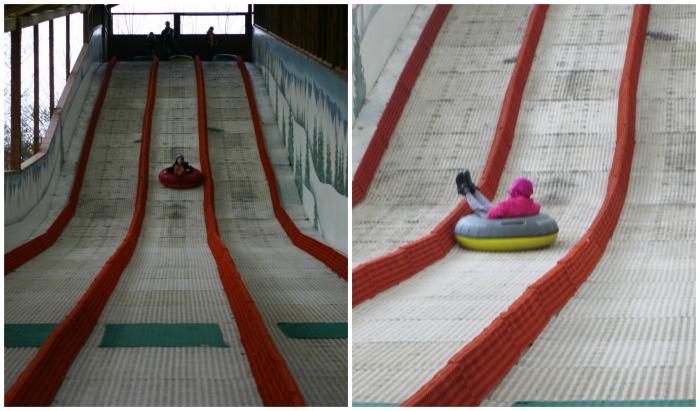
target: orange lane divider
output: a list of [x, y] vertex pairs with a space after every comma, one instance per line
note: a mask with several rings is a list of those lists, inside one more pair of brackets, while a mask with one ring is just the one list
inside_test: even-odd
[[[353, 271], [353, 307], [365, 301], [379, 293], [405, 280], [444, 257], [455, 244], [454, 229], [457, 222], [461, 217], [472, 211], [464, 200], [439, 224], [427, 235], [398, 249], [391, 253], [355, 267]], [[491, 149], [479, 183], [480, 190], [490, 199], [495, 196], [512, 144], [523, 93], [542, 31], [548, 7], [547, 5], [535, 5], [532, 11], [523, 41], [504, 100]]]
[[[5, 395], [5, 406], [50, 406], [53, 399], [70, 367], [91, 334], [110, 296], [117, 284], [123, 271], [129, 262], [137, 244], [145, 214], [148, 186], [148, 173], [151, 125], [155, 96], [158, 62], [155, 57], [150, 74], [147, 102], [144, 114], [142, 142], [140, 152], [138, 182], [134, 214], [126, 236], [114, 254], [108, 259], [103, 268], [85, 293], [67, 316], [50, 335], [29, 364]], [[109, 82], [110, 66], [105, 76], [105, 81]], [[113, 68], [117, 60], [113, 58], [109, 63]], [[94, 132], [96, 121], [88, 128]], [[83, 170], [79, 173], [82, 181]]]
[[394, 90], [381, 117], [371, 140], [354, 175], [352, 185], [352, 206], [354, 207], [363, 200], [365, 195], [369, 188], [375, 173], [388, 146], [395, 128], [398, 123], [418, 77], [445, 20], [452, 6], [448, 5], [436, 5], [431, 16], [427, 22], [398, 80]]
[[113, 68], [117, 61], [116, 58], [112, 58], [107, 67], [101, 87], [98, 94], [88, 126], [78, 162], [70, 195], [66, 206], [46, 232], [23, 244], [5, 253], [5, 277], [12, 272], [53, 245], [72, 218], [75, 213], [83, 181], [88, 159], [92, 144], [95, 131], [109, 83], [110, 76]]
[[274, 344], [249, 292], [244, 283], [226, 246], [220, 238], [214, 207], [214, 189], [209, 158], [205, 92], [202, 66], [198, 56], [194, 61], [196, 74], [198, 101], [198, 125], [200, 149], [200, 161], [204, 177], [204, 212], [208, 243], [217, 264], [223, 286], [233, 312], [245, 351], [261, 398], [265, 406], [305, 406], [304, 399], [285, 361]]
[[585, 234], [556, 266], [528, 288], [523, 295], [476, 338], [449, 360], [447, 365], [416, 393], [404, 402], [401, 406], [478, 406], [488, 394], [510, 370], [525, 349], [534, 341], [550, 320], [568, 301], [587, 278], [602, 256], [617, 224], [624, 205], [631, 171], [635, 136], [636, 94], [650, 5], [636, 5], [635, 9], [619, 93], [617, 135], [616, 147], [604, 202], [594, 221]]
[[347, 257], [331, 247], [316, 240], [302, 233], [288, 215], [281, 203], [277, 188], [275, 173], [266, 150], [261, 124], [258, 113], [249, 73], [243, 60], [239, 57], [238, 66], [242, 73], [254, 126], [259, 154], [267, 179], [272, 202], [275, 215], [294, 245], [308, 253], [318, 260], [322, 262], [346, 281], [348, 280], [348, 261]]

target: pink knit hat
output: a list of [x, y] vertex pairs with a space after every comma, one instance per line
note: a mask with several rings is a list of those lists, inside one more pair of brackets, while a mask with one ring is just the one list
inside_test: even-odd
[[524, 177], [520, 177], [515, 179], [511, 187], [508, 192], [511, 197], [522, 196], [529, 198], [533, 193], [533, 184], [529, 180]]

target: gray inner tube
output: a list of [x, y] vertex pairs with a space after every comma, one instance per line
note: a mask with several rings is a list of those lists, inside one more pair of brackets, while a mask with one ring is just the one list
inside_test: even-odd
[[549, 215], [542, 213], [533, 216], [525, 217], [498, 219], [491, 219], [481, 218], [475, 214], [468, 215], [460, 219], [455, 228], [455, 234], [462, 237], [471, 238], [509, 238], [536, 237], [548, 235], [558, 232], [558, 224]]

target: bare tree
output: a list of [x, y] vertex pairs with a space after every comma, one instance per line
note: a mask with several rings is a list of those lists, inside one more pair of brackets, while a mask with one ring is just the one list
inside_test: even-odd
[[[21, 161], [25, 160], [34, 154], [32, 146], [34, 138], [34, 64], [33, 26], [23, 29], [22, 36], [21, 64], [22, 68], [21, 79], [21, 113], [20, 117], [21, 141]], [[39, 142], [43, 141], [50, 121], [49, 101], [50, 97], [49, 86], [50, 69], [48, 63], [48, 45], [47, 38], [48, 22], [39, 24], [39, 35], [40, 41], [39, 60], [40, 64], [39, 75]], [[66, 74], [65, 65], [60, 62], [66, 62], [65, 18], [54, 19], [54, 59], [56, 63], [54, 69], [54, 76], [55, 100], [59, 99], [66, 84]], [[5, 103], [4, 122], [5, 140], [4, 144], [5, 154], [5, 166], [7, 170], [11, 140], [11, 84], [9, 75], [11, 67], [10, 33], [6, 33], [5, 44], [4, 62], [6, 69], [4, 95]], [[71, 18], [70, 55], [70, 62], [71, 68], [76, 62], [82, 46], [82, 18]]]

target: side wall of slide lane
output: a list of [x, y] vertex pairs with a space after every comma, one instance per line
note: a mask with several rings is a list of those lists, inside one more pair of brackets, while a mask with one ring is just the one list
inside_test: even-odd
[[75, 177], [67, 205], [46, 232], [6, 253], [4, 259], [6, 276], [51, 246], [58, 238], [68, 224], [75, 213], [81, 189], [96, 128], [109, 83], [109, 76], [117, 61], [114, 57], [108, 65], [103, 82], [97, 97], [86, 133], [81, 153], [75, 173]]
[[353, 178], [352, 189], [352, 207], [361, 202], [369, 188], [375, 173], [387, 148], [415, 84], [432, 47], [451, 8], [451, 5], [437, 5], [434, 10], [423, 31], [397, 82], [391, 97], [381, 117], [374, 134]]
[[250, 76], [243, 60], [239, 57], [238, 66], [242, 73], [253, 121], [260, 158], [267, 178], [272, 202], [275, 215], [294, 245], [303, 250], [330, 268], [346, 281], [348, 280], [348, 258], [330, 247], [302, 233], [296, 226], [283, 207], [280, 198], [277, 188], [276, 177], [265, 146], [262, 128], [252, 87]]
[[619, 98], [616, 147], [604, 202], [596, 218], [586, 233], [557, 265], [534, 284], [505, 312], [500, 315], [489, 327], [451, 359], [446, 366], [415, 394], [401, 405], [407, 406], [477, 406], [508, 372], [517, 361], [521, 354], [537, 337], [552, 317], [564, 306], [593, 270], [603, 254], [616, 226], [624, 205], [629, 181], [634, 150], [636, 111], [636, 94], [650, 5], [637, 5], [635, 9], [619, 93]]
[[214, 189], [211, 177], [212, 173], [209, 158], [204, 79], [201, 64], [198, 58], [194, 61], [197, 81], [200, 151], [200, 158], [204, 180], [204, 213], [207, 232], [207, 240], [217, 264], [224, 289], [235, 317], [241, 337], [261, 398], [266, 406], [304, 406], [304, 400], [296, 382], [293, 378], [286, 363], [275, 346], [256, 307], [254, 302], [244, 283], [226, 246], [220, 238], [214, 207]]
[[[471, 212], [466, 202], [461, 202], [459, 206], [452, 212], [427, 236], [404, 246], [389, 254], [354, 268], [353, 273], [353, 307], [410, 277], [444, 257], [455, 244], [454, 235], [454, 228], [460, 217]], [[523, 92], [543, 27], [548, 5], [538, 5], [533, 8], [520, 52], [506, 93], [493, 144], [479, 186], [481, 191], [489, 198], [493, 198], [498, 187], [512, 144]]]
[[[90, 335], [121, 275], [131, 258], [136, 247], [145, 215], [145, 207], [148, 189], [148, 166], [149, 160], [151, 123], [155, 97], [158, 63], [155, 58], [151, 69], [146, 108], [144, 114], [141, 149], [140, 153], [138, 183], [134, 214], [126, 236], [117, 250], [106, 263], [89, 288], [68, 315], [50, 335], [36, 355], [5, 396], [5, 406], [49, 406], [71, 365]], [[80, 167], [76, 173], [76, 182], [74, 186], [80, 187], [83, 177], [89, 151], [91, 136], [87, 136]], [[113, 58], [105, 75], [105, 84], [109, 83], [111, 69], [117, 62]], [[96, 109], [102, 105], [107, 86], [104, 85], [105, 93], [100, 92], [101, 98], [96, 103]], [[76, 201], [80, 191], [78, 187], [74, 200], [71, 193], [71, 202]], [[94, 132], [93, 119], [88, 132]], [[94, 118], [95, 126], [100, 111]]]

